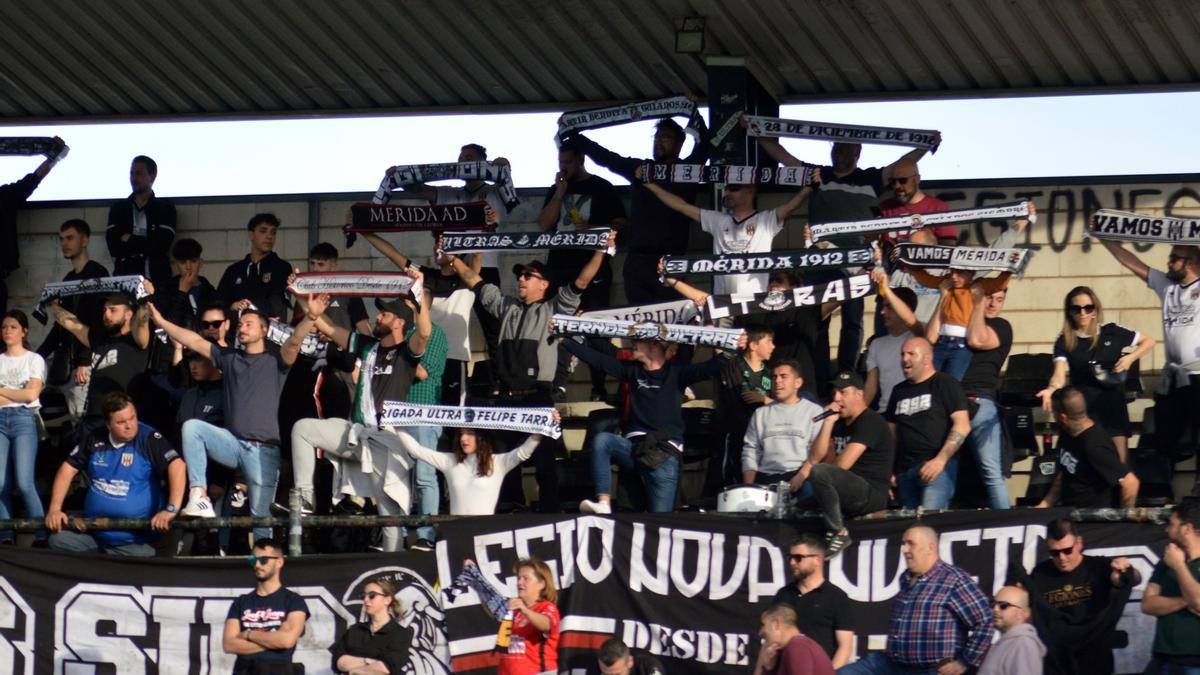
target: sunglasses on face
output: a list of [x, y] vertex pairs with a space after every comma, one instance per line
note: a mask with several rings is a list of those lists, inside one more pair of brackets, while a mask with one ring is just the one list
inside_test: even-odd
[[383, 593], [374, 591], [365, 591], [362, 596], [364, 600], [369, 600], [373, 601], [378, 597], [391, 597]]
[[1069, 309], [1072, 314], [1093, 313], [1096, 309], [1096, 304], [1086, 304], [1084, 305], [1071, 305]]
[[537, 279], [544, 280], [545, 278], [540, 275], [530, 272], [523, 272], [517, 275], [519, 279]]
[[1064, 548], [1057, 549], [1051, 548], [1047, 550], [1050, 558], [1060, 557], [1064, 557], [1073, 553], [1075, 548], [1074, 544]]
[[201, 329], [214, 329], [219, 328], [224, 321], [222, 320], [216, 320], [212, 321], [200, 321], [199, 325]]
[[1022, 606], [1012, 603], [1005, 601], [1000, 600], [992, 601], [992, 607], [998, 608], [1002, 611], [1006, 610], [1010, 608], [1018, 608], [1025, 609]]
[[270, 560], [281, 559], [283, 556], [252, 556], [247, 556], [247, 560], [252, 566], [259, 565], [266, 565]]
[[792, 553], [794, 554], [789, 554], [789, 559], [793, 562], [801, 562], [808, 558], [814, 558], [819, 557], [820, 554], [796, 554]]
[[894, 184], [905, 184], [911, 180], [915, 176], [910, 174], [909, 176], [893, 176], [889, 178], [889, 185]]

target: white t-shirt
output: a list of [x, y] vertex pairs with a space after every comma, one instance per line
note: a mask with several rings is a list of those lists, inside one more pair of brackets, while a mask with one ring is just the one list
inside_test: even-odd
[[434, 298], [431, 303], [430, 316], [432, 323], [442, 328], [446, 335], [448, 343], [447, 358], [470, 362], [471, 354], [469, 336], [470, 332], [469, 328], [472, 308], [476, 297], [471, 289], [461, 288], [452, 292], [449, 296]]
[[517, 468], [532, 455], [539, 442], [531, 437], [513, 451], [492, 455], [492, 472], [487, 476], [479, 476], [476, 454], [469, 455], [461, 462], [457, 462], [453, 453], [439, 452], [419, 445], [413, 437], [403, 430], [397, 430], [396, 434], [405, 450], [412, 458], [429, 463], [444, 474], [448, 489], [451, 515], [494, 515], [502, 483], [507, 473]]
[[[735, 220], [731, 214], [722, 211], [702, 210], [700, 222], [702, 229], [713, 237], [713, 254], [763, 253], [771, 251], [773, 239], [783, 229], [774, 209], [764, 211], [758, 211], [740, 222]], [[717, 295], [762, 293], [767, 291], [768, 274], [764, 273], [752, 274], [720, 275], [714, 276], [713, 293]]]
[[[33, 351], [29, 351], [18, 357], [11, 357], [6, 353], [0, 353], [0, 388], [11, 389], [24, 389], [29, 380], [38, 379], [45, 383], [47, 374], [46, 363], [42, 356]], [[37, 400], [27, 403], [11, 403], [0, 407], [20, 407], [39, 408], [41, 403]]]
[[[1146, 283], [1159, 297], [1162, 303], [1162, 318], [1166, 357], [1168, 363], [1180, 365], [1200, 361], [1200, 281], [1195, 281], [1185, 286], [1170, 281], [1164, 273], [1156, 269], [1150, 269]], [[1199, 368], [1191, 372], [1200, 372]]]
[[869, 344], [867, 354], [867, 371], [879, 368], [879, 401], [878, 410], [886, 410], [894, 386], [905, 379], [902, 369], [901, 359], [902, 345], [913, 335], [907, 331], [899, 335], [886, 334], [875, 338]]
[[[478, 201], [485, 201], [494, 209], [501, 219], [501, 223], [497, 227], [498, 231], [503, 229], [504, 217], [507, 212], [507, 208], [504, 201], [500, 196], [498, 187], [494, 184], [484, 183], [477, 191], [469, 192], [464, 186], [436, 186], [437, 204], [464, 203]], [[484, 251], [482, 255], [482, 267], [499, 268], [499, 251]]]

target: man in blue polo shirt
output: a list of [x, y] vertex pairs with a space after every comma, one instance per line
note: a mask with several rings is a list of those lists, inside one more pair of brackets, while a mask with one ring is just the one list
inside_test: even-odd
[[[83, 513], [84, 517], [151, 518], [152, 530], [166, 530], [179, 511], [186, 483], [186, 471], [183, 460], [168, 440], [151, 426], [138, 423], [136, 408], [128, 394], [119, 391], [106, 394], [101, 403], [107, 427], [95, 431], [71, 452], [61, 466], [54, 480], [46, 524], [52, 534], [50, 548], [80, 552], [97, 550], [112, 555], [152, 556], [157, 533], [152, 531], [105, 530], [87, 533], [62, 530], [69, 520], [61, 507], [75, 476], [82, 470], [88, 484]], [[161, 482], [166, 477], [167, 491], [165, 505]]]

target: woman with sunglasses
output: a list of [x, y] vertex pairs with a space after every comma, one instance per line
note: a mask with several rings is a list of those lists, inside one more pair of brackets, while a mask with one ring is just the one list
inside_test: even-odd
[[1132, 429], [1125, 399], [1124, 381], [1130, 370], [1140, 358], [1154, 347], [1155, 339], [1113, 323], [1104, 323], [1102, 306], [1098, 297], [1089, 287], [1079, 286], [1072, 289], [1065, 297], [1063, 330], [1053, 346], [1054, 370], [1047, 387], [1037, 393], [1046, 411], [1052, 411], [1051, 398], [1054, 392], [1069, 384], [1084, 393], [1089, 415], [1110, 434], [1123, 463]]
[[[453, 453], [444, 453], [422, 446], [409, 434], [402, 429], [395, 430], [403, 448], [415, 459], [426, 462], [444, 474], [448, 491], [451, 515], [494, 515], [504, 477], [533, 454], [542, 438], [542, 434], [533, 434], [522, 444], [510, 452], [494, 454], [494, 437], [488, 430], [463, 427], [453, 433]], [[560, 423], [560, 415], [554, 411], [555, 423]]]
[[[11, 498], [14, 485], [21, 494], [28, 518], [42, 519], [45, 515], [35, 484], [35, 466], [38, 447], [37, 411], [40, 406], [39, 399], [46, 377], [46, 363], [39, 354], [28, 349], [27, 338], [29, 326], [25, 313], [20, 310], [13, 310], [5, 314], [0, 326], [0, 334], [5, 350], [0, 356], [0, 520], [12, 517]], [[45, 546], [48, 540], [48, 532], [40, 529], [35, 537], [35, 546]], [[14, 543], [14, 538], [11, 532], [0, 532], [0, 543]]]
[[334, 671], [340, 673], [369, 674], [398, 674], [403, 672], [409, 661], [409, 649], [412, 643], [414, 631], [411, 627], [403, 626], [396, 621], [403, 615], [403, 608], [396, 596], [396, 587], [387, 579], [378, 579], [365, 584], [362, 599], [366, 619], [348, 628], [332, 648]]

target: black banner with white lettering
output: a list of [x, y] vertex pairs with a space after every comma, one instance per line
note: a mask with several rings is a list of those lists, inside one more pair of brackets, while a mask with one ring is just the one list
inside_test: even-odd
[[391, 232], [461, 230], [478, 230], [487, 228], [486, 215], [487, 202], [480, 201], [458, 204], [434, 205], [381, 204], [357, 203], [351, 206], [352, 223], [343, 228], [343, 232]]
[[1193, 245], [1200, 243], [1200, 219], [1141, 214], [1110, 209], [1101, 209], [1094, 214], [1092, 227], [1085, 231], [1089, 236], [1100, 239], [1146, 243], [1159, 243]]
[[[494, 672], [497, 623], [485, 614], [473, 592], [449, 600], [434, 588], [447, 588], [467, 558], [476, 561], [485, 580], [512, 598], [517, 594], [512, 562], [533, 555], [546, 561], [556, 576], [562, 617], [558, 670], [573, 674], [594, 662], [593, 650], [612, 635], [661, 657], [670, 673], [751, 673], [758, 646], [759, 615], [789, 578], [785, 547], [801, 530], [820, 534], [820, 520], [780, 521], [675, 512], [671, 514], [619, 514], [613, 517], [521, 515], [459, 519], [439, 525], [437, 553], [312, 556], [289, 559], [282, 573], [284, 585], [305, 597], [311, 616], [295, 657], [308, 673], [330, 673], [330, 646], [360, 614], [363, 585], [378, 574], [396, 578], [406, 623], [415, 627], [411, 673]], [[130, 673], [230, 673], [234, 658], [221, 652], [222, 627], [233, 599], [252, 589], [253, 571], [244, 560], [166, 560], [73, 555], [7, 546], [0, 555], [0, 662], [22, 675], [83, 671]], [[1044, 522], [1069, 514], [1065, 508], [1044, 510], [970, 511], [929, 515], [920, 520], [941, 532], [941, 558], [966, 569], [989, 595], [1001, 586], [1011, 561], [1028, 568], [1046, 557]], [[828, 564], [827, 579], [847, 593], [853, 605], [857, 655], [884, 648], [889, 614], [904, 568], [900, 537], [914, 519], [850, 521], [853, 545]], [[1139, 612], [1141, 595], [1166, 542], [1160, 524], [1113, 522], [1080, 525], [1088, 555], [1126, 556], [1142, 577], [1117, 625], [1127, 645], [1114, 652], [1118, 673], [1142, 672], [1148, 657], [1156, 620]]]
[[469, 233], [447, 232], [442, 235], [442, 253], [453, 254], [489, 251], [517, 250], [574, 249], [596, 251], [605, 251], [610, 255], [615, 255], [615, 249], [609, 247], [607, 243], [611, 231], [610, 227], [595, 227], [582, 230], [542, 232], [480, 233]]
[[896, 245], [891, 254], [893, 260], [902, 265], [920, 268], [948, 268], [975, 271], [994, 271], [1005, 272], [1021, 275], [1035, 252], [1029, 249], [1002, 249], [987, 247], [949, 246], [915, 244], [906, 242]]
[[779, 271], [794, 271], [865, 266], [873, 264], [874, 258], [873, 248], [868, 247], [811, 249], [757, 253], [713, 255], [665, 256], [663, 260], [664, 276], [671, 277], [698, 275], [764, 273]]
[[801, 187], [810, 185], [816, 169], [808, 166], [760, 167], [745, 165], [662, 163], [647, 162], [643, 167], [643, 182], [688, 184], [709, 183], [745, 185], [775, 185]]
[[836, 279], [826, 283], [796, 286], [786, 291], [774, 291], [749, 295], [710, 295], [701, 312], [702, 319], [707, 322], [729, 317], [776, 312], [798, 307], [817, 306], [830, 302], [842, 302], [876, 293], [876, 286], [868, 274], [861, 274], [842, 279]]

